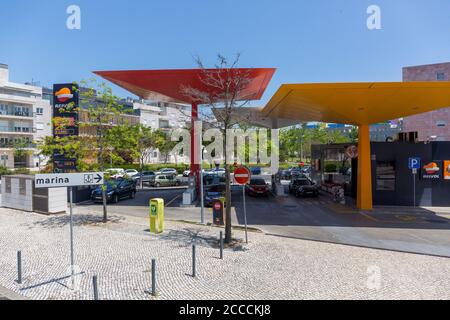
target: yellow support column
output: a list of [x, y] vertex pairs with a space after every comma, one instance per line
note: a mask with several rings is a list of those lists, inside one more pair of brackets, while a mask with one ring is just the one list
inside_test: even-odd
[[370, 136], [370, 130], [369, 125], [360, 125], [359, 128], [358, 153], [358, 157], [357, 198], [357, 208], [363, 210], [373, 210], [372, 195], [372, 178], [371, 159]]

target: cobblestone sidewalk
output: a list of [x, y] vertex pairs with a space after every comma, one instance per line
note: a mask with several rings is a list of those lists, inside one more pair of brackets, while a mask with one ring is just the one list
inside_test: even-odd
[[[107, 226], [99, 223], [101, 217], [80, 208], [75, 215], [75, 260], [78, 274], [75, 278], [76, 291], [70, 289], [69, 221], [67, 216], [55, 216], [49, 217], [1, 208], [0, 216], [0, 285], [31, 299], [93, 299], [91, 280], [93, 275], [98, 275], [100, 299], [107, 299], [446, 299], [450, 299], [450, 259], [377, 250], [275, 237], [257, 233], [249, 233], [250, 242], [225, 251], [225, 260], [218, 259], [217, 238], [220, 231], [216, 228], [171, 222], [167, 222], [165, 232], [161, 235], [150, 235], [146, 219], [117, 216], [113, 216]], [[151, 258], [156, 258], [159, 296], [155, 298], [145, 292], [151, 287]], [[197, 278], [191, 277], [191, 244], [195, 241], [198, 245], [198, 254]], [[23, 282], [20, 286], [16, 281], [16, 251], [21, 249], [23, 258]], [[244, 238], [243, 232], [235, 232], [235, 238]]]

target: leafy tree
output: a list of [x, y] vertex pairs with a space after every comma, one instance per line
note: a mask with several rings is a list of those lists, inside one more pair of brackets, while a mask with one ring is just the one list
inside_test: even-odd
[[240, 93], [246, 89], [251, 80], [249, 74], [243, 69], [237, 68], [240, 58], [240, 54], [237, 54], [234, 60], [230, 62], [223, 56], [219, 54], [217, 57], [217, 62], [214, 69], [210, 69], [206, 68], [200, 58], [196, 59], [197, 65], [201, 72], [199, 79], [203, 86], [212, 90], [202, 91], [196, 88], [190, 87], [181, 88], [182, 93], [192, 101], [197, 101], [204, 106], [199, 111], [203, 121], [207, 121], [210, 126], [220, 130], [224, 140], [224, 160], [226, 187], [225, 196], [226, 200], [225, 215], [225, 243], [230, 243], [232, 239], [231, 212], [232, 203], [231, 194], [231, 157], [233, 150], [228, 150], [227, 135], [227, 131], [233, 128], [240, 123], [247, 122], [240, 115], [240, 108], [245, 106], [249, 101], [240, 99]]

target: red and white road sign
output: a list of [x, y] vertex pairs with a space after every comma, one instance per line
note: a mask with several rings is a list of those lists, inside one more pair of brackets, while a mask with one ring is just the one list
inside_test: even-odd
[[216, 202], [214, 205], [214, 209], [217, 210], [221, 210], [222, 206], [221, 202]]
[[251, 177], [251, 173], [249, 169], [245, 167], [238, 167], [234, 172], [234, 177], [236, 182], [241, 185], [244, 185], [248, 183]]

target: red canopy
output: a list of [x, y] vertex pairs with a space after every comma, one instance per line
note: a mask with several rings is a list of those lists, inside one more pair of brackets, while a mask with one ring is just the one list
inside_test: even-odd
[[183, 92], [183, 88], [190, 88], [213, 95], [219, 94], [220, 89], [206, 84], [203, 80], [206, 73], [216, 74], [220, 78], [226, 79], [226, 77], [242, 77], [243, 74], [249, 82], [244, 89], [239, 92], [239, 97], [235, 100], [260, 100], [275, 71], [275, 68], [237, 68], [235, 69], [206, 69], [156, 70], [114, 71], [96, 71], [94, 73], [144, 99], [150, 100], [181, 103], [195, 103], [202, 104], [208, 101], [194, 101]]

